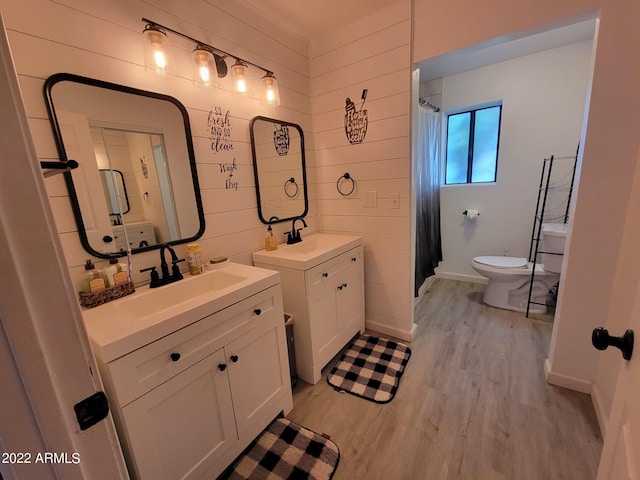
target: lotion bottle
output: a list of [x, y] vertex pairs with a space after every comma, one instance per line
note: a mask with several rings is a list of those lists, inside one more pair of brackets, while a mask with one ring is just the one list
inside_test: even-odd
[[278, 246], [277, 239], [273, 234], [272, 228], [270, 224], [268, 227], [267, 234], [265, 238], [265, 248], [268, 252], [269, 251], [277, 250]]
[[111, 257], [109, 260], [109, 265], [104, 270], [104, 274], [106, 278], [107, 283], [107, 287], [113, 287], [119, 285], [125, 284], [129, 282], [128, 270], [126, 265], [119, 262], [117, 257]]
[[107, 284], [106, 284], [103, 271], [95, 268], [95, 266], [89, 258], [84, 265], [85, 271], [82, 279], [80, 283], [80, 290], [85, 293], [93, 293], [102, 291], [106, 289]]

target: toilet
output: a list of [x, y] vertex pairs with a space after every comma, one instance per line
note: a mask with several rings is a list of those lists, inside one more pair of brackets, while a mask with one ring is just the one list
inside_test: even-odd
[[[478, 256], [473, 259], [472, 268], [477, 272], [488, 279], [483, 301], [489, 305], [505, 309], [523, 312], [527, 309], [533, 264], [525, 258], [502, 256]], [[530, 301], [535, 302], [530, 305], [529, 311], [535, 313], [546, 313], [545, 303], [548, 292], [559, 280], [559, 273], [545, 270], [542, 264], [536, 264], [533, 279], [534, 284]]]

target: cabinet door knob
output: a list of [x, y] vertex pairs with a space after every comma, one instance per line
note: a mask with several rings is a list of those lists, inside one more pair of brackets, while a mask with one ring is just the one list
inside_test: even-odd
[[327, 272], [323, 272], [322, 275], [324, 278], [327, 278], [329, 274]]
[[337, 288], [339, 289], [337, 290], [342, 290], [344, 288], [343, 285], [339, 285]]
[[343, 283], [343, 285], [341, 285], [345, 288], [347, 288], [347, 283]]
[[256, 315], [260, 315], [262, 313], [260, 308], [256, 308], [255, 310], [254, 308], [254, 314]]
[[218, 365], [218, 369], [221, 371], [222, 371], [226, 370], [227, 366], [226, 364], [222, 363]]
[[352, 262], [356, 262], [357, 260], [357, 258], [355, 257], [353, 257], [351, 258]]
[[233, 363], [236, 363], [239, 359], [240, 358], [236, 355], [232, 355], [230, 358]]
[[174, 352], [170, 354], [170, 357], [173, 362], [177, 362], [180, 358], [181, 357], [180, 353]]

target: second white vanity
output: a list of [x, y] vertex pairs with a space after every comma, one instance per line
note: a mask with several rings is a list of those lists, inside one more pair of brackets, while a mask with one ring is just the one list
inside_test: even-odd
[[358, 236], [316, 233], [303, 238], [303, 242], [291, 245], [280, 245], [276, 251], [262, 250], [253, 254], [254, 265], [280, 271], [285, 311], [293, 316], [295, 353], [298, 377], [308, 383], [315, 384], [320, 380], [322, 368], [359, 332], [363, 332], [365, 327], [364, 284], [364, 268], [362, 238]]
[[101, 372], [131, 477], [144, 480], [216, 478], [280, 412], [286, 415], [293, 408], [281, 291], [277, 272], [229, 262], [221, 268], [154, 289], [142, 286], [134, 295], [82, 312]]

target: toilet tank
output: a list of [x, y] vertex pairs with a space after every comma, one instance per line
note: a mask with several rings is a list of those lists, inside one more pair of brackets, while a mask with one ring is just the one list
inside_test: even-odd
[[544, 269], [551, 272], [560, 273], [563, 259], [562, 256], [556, 254], [563, 254], [564, 250], [567, 231], [567, 224], [551, 223], [542, 223], [542, 246], [541, 251], [546, 253], [542, 253], [542, 263]]

